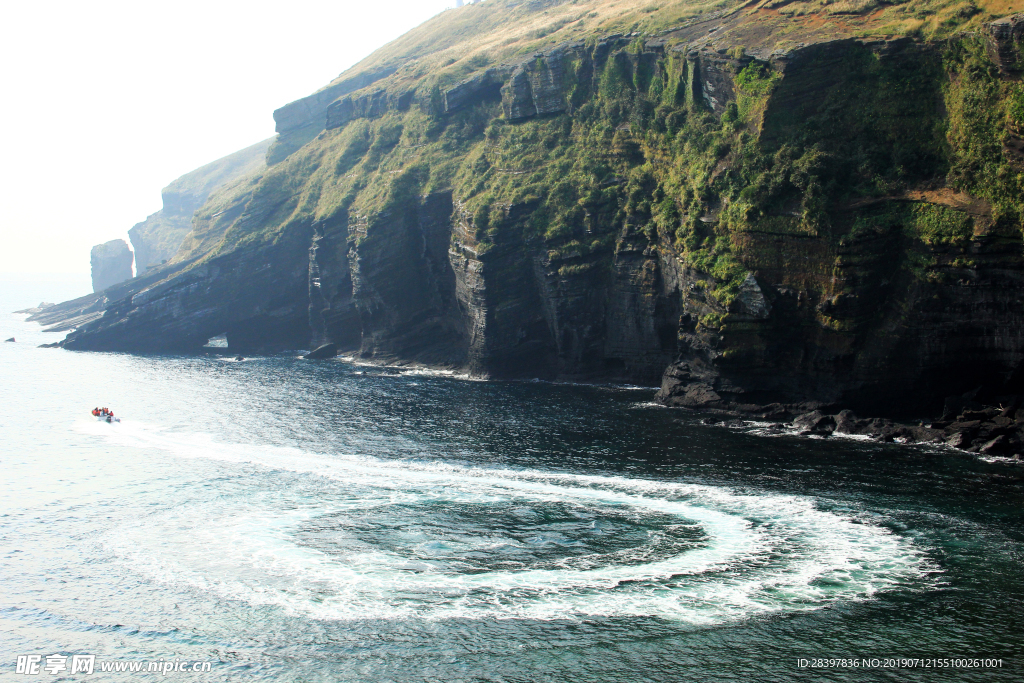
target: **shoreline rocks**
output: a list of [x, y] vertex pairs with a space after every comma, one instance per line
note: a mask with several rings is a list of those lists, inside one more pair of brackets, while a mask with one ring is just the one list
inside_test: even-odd
[[[948, 397], [942, 418], [929, 422], [921, 421], [916, 424], [882, 417], [862, 418], [849, 409], [833, 412], [834, 407], [807, 403], [794, 404], [744, 405], [736, 404], [703, 411], [734, 419], [770, 421], [779, 430], [789, 427], [804, 436], [828, 437], [834, 435], [863, 436], [882, 443], [927, 444], [944, 445], [967, 452], [993, 456], [1011, 457], [1021, 461], [1024, 456], [1024, 396], [999, 397], [994, 406], [975, 401], [975, 391], [964, 395]], [[689, 411], [701, 411], [700, 407], [684, 408]]]
[[338, 354], [338, 346], [333, 343], [328, 343], [320, 346], [303, 356], [304, 359], [311, 360], [328, 359], [336, 357]]
[[47, 302], [41, 302], [35, 307], [29, 308], [16, 311], [12, 312], [15, 314], [27, 314], [34, 315], [42, 312], [47, 309], [55, 306], [55, 304]]

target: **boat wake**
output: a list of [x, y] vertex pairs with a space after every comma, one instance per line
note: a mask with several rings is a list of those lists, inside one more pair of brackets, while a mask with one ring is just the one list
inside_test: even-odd
[[152, 580], [191, 587], [226, 599], [273, 606], [320, 619], [424, 618], [518, 618], [659, 617], [704, 626], [763, 614], [817, 609], [837, 603], [869, 599], [884, 590], [924, 588], [933, 582], [934, 569], [914, 545], [865, 514], [829, 509], [811, 497], [759, 492], [747, 493], [716, 486], [531, 470], [487, 468], [429, 460], [391, 460], [357, 454], [318, 454], [291, 448], [220, 443], [208, 435], [174, 433], [127, 423], [102, 435], [127, 445], [165, 451], [176, 457], [200, 460], [243, 482], [218, 489], [211, 484], [105, 540], [111, 552]]

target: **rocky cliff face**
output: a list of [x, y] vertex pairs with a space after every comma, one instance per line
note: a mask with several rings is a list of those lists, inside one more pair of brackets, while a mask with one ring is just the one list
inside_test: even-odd
[[91, 251], [91, 271], [93, 288], [94, 292], [98, 292], [132, 277], [133, 254], [124, 240], [117, 239], [95, 246]]
[[211, 259], [181, 274], [143, 288], [124, 291], [124, 298], [107, 302], [102, 317], [72, 333], [64, 344], [65, 348], [87, 350], [119, 348], [151, 352], [185, 352], [198, 350], [212, 337], [226, 334], [231, 350], [253, 352], [306, 346], [309, 339], [303, 256], [307, 253], [310, 234], [306, 232], [255, 252], [238, 251]]
[[314, 94], [280, 108], [273, 113], [278, 135], [273, 141], [267, 155], [267, 161], [272, 164], [281, 161], [310, 141], [328, 126], [327, 119], [328, 108], [334, 103], [336, 111], [343, 106], [335, 102], [349, 93], [365, 88], [380, 80], [393, 74], [397, 69], [392, 65], [346, 78], [343, 77]]
[[129, 234], [135, 254], [136, 273], [140, 274], [171, 259], [192, 227], [193, 215], [207, 200], [214, 191], [262, 168], [265, 164], [264, 158], [272, 142], [271, 138], [199, 168], [179, 178], [161, 191], [163, 208], [129, 230]]
[[[378, 361], [429, 363], [490, 377], [537, 377], [659, 383], [658, 400], [675, 406], [777, 412], [786, 404], [851, 407], [873, 414], [942, 411], [945, 396], [979, 390], [978, 397], [1024, 393], [1022, 175], [1014, 144], [1024, 127], [1024, 89], [1019, 74], [1020, 21], [1012, 17], [948, 40], [864, 39], [806, 28], [804, 45], [779, 42], [776, 29], [796, 20], [769, 9], [736, 6], [653, 36], [619, 35], [572, 41], [451, 78], [416, 81], [399, 68], [352, 77], [276, 113], [282, 142], [270, 152], [275, 164], [252, 182], [226, 192], [197, 215], [195, 249], [162, 281], [133, 289], [67, 338], [66, 348], [190, 350], [225, 332], [233, 349], [307, 348], [327, 343]], [[458, 11], [489, 12], [487, 3]]]

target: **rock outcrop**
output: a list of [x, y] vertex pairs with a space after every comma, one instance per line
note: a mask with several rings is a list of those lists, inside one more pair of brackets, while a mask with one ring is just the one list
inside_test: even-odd
[[563, 50], [558, 49], [544, 54], [539, 54], [532, 60], [519, 65], [512, 73], [508, 82], [502, 89], [503, 108], [508, 119], [514, 121], [534, 116], [552, 114], [564, 111], [567, 107], [566, 96], [568, 90], [566, 80], [575, 74], [566, 74], [565, 62], [566, 55]]
[[99, 292], [111, 286], [129, 279], [133, 276], [132, 266], [134, 255], [124, 240], [116, 239], [94, 247], [91, 252], [91, 271], [93, 290]]
[[[338, 355], [338, 348], [336, 344], [332, 343], [328, 343], [317, 347], [317, 348], [302, 357], [309, 360], [320, 360], [333, 358]], [[238, 357], [237, 360], [242, 360], [242, 357]]]
[[1021, 43], [1024, 38], [1024, 15], [1015, 15], [992, 22], [988, 27], [988, 31], [990, 38], [990, 50], [993, 57], [1002, 72], [1008, 75], [1019, 74], [1024, 67], [1024, 56], [1021, 52]]
[[20, 314], [35, 314], [40, 313], [46, 309], [55, 306], [55, 304], [47, 302], [40, 302], [37, 306], [26, 309], [19, 310], [13, 313]]
[[449, 114], [464, 108], [488, 101], [500, 100], [502, 87], [509, 75], [509, 68], [490, 68], [483, 72], [461, 82], [444, 92], [444, 113]]
[[272, 164], [280, 161], [313, 139], [327, 127], [327, 109], [336, 101], [347, 94], [367, 87], [378, 81], [395, 73], [397, 66], [387, 66], [381, 69], [358, 74], [348, 78], [341, 77], [328, 86], [313, 94], [277, 109], [273, 114], [278, 135], [274, 140], [267, 153], [267, 161]]
[[733, 410], [717, 411], [721, 425], [747, 426], [751, 420], [759, 422], [770, 421], [769, 429], [773, 431], [792, 430], [802, 435], [814, 437], [857, 436], [884, 442], [942, 444], [966, 451], [990, 456], [1019, 457], [1024, 445], [1024, 411], [1021, 407], [1024, 396], [1015, 395], [998, 397], [997, 405], [985, 405], [976, 400], [977, 391], [946, 397], [944, 413], [941, 418], [928, 422], [904, 423], [884, 418], [859, 418], [853, 411], [846, 409], [833, 414], [825, 407], [812, 408], [814, 404], [774, 404], [767, 406], [737, 406]]
[[248, 352], [306, 347], [309, 339], [306, 287], [306, 258], [310, 233], [294, 233], [288, 238], [265, 248], [249, 251], [240, 250], [212, 258], [184, 269], [181, 273], [143, 288], [137, 286], [123, 292], [124, 298], [105, 301], [101, 317], [80, 327], [66, 338], [64, 348], [82, 350], [118, 348], [152, 352], [185, 352], [200, 350], [210, 338], [226, 334], [230, 350]]

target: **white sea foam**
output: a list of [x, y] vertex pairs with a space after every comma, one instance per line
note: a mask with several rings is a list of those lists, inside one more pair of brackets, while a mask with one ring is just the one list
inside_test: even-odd
[[738, 424], [729, 424], [723, 425], [730, 429], [741, 430], [749, 434], [765, 437], [790, 437], [797, 436], [817, 440], [821, 440], [826, 438], [851, 441], [870, 442], [876, 441], [875, 437], [868, 435], [833, 432], [828, 435], [814, 434], [803, 434], [801, 430], [788, 424], [750, 420], [744, 420]]
[[[190, 586], [225, 598], [270, 605], [323, 619], [487, 617], [548, 619], [593, 616], [651, 616], [704, 625], [761, 613], [815, 609], [841, 601], [862, 600], [893, 587], [926, 585], [931, 569], [911, 542], [853, 512], [826, 511], [810, 497], [765, 493], [742, 493], [722, 487], [606, 476], [476, 467], [447, 462], [388, 460], [351, 454], [317, 454], [290, 448], [219, 443], [209, 435], [173, 433], [124, 422], [115, 429], [96, 423], [82, 429], [130, 446], [160, 449], [178, 456], [247, 466], [238, 475], [273, 479], [320, 477], [328, 482], [322, 499], [291, 493], [285, 481], [277, 491], [263, 482], [248, 496], [197, 498], [172, 506], [107, 540], [111, 551], [152, 580]], [[458, 540], [424, 533], [438, 504], [480, 508], [511, 503], [525, 510], [566, 503], [583, 510], [621, 510], [639, 519], [658, 517], [701, 528], [705, 539], [667, 557], [642, 547], [590, 558], [589, 569], [572, 563], [460, 572], [456, 563], [412, 557], [354, 531], [363, 520], [390, 520], [394, 531], [426, 544], [464, 546], [467, 553], [484, 556], [519, 542], [499, 529]], [[299, 542], [300, 529], [317, 520], [331, 520], [332, 552]]]
[[454, 370], [418, 365], [392, 365], [365, 360], [353, 354], [343, 354], [336, 357], [335, 360], [355, 367], [379, 370], [382, 373], [398, 376], [408, 375], [447, 378], [469, 381], [488, 381], [484, 378], [474, 376], [468, 373]]

